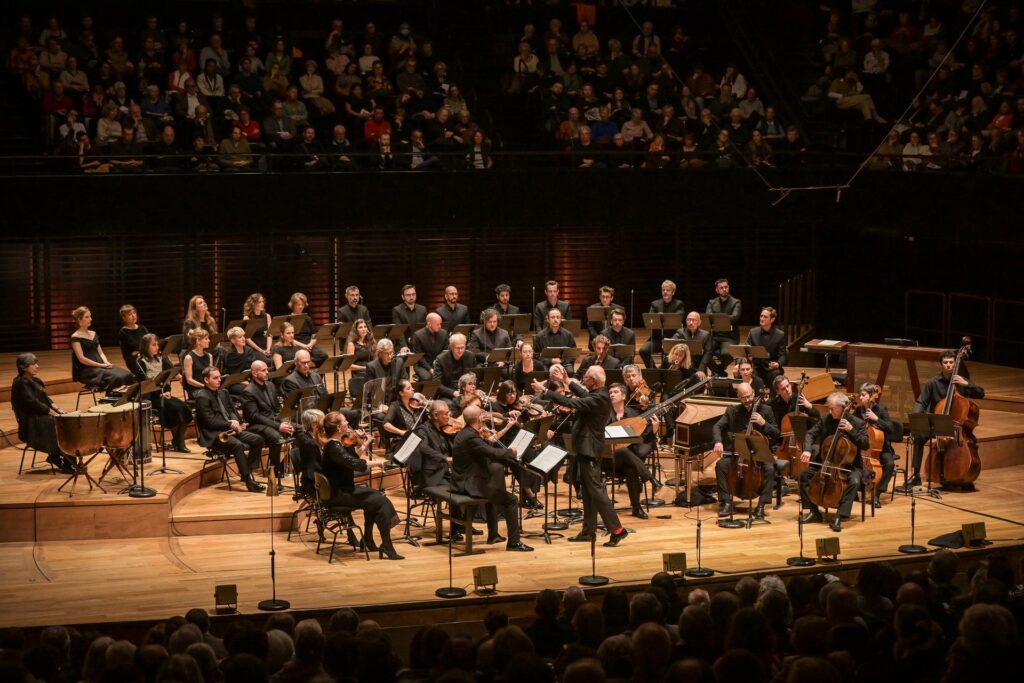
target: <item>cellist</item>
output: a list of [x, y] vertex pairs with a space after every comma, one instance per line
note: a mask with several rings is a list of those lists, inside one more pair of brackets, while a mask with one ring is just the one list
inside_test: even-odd
[[881, 387], [872, 383], [864, 383], [860, 388], [858, 394], [859, 407], [855, 410], [854, 415], [863, 420], [870, 426], [882, 432], [884, 439], [881, 452], [878, 457], [882, 467], [882, 474], [875, 486], [872, 504], [874, 508], [881, 508], [880, 495], [886, 490], [894, 472], [895, 458], [893, 443], [901, 441], [903, 437], [903, 427], [902, 423], [891, 418], [889, 412], [884, 406], [877, 402], [881, 392]]
[[[727, 484], [727, 475], [735, 460], [735, 455], [732, 451], [731, 434], [745, 432], [749, 424], [755, 430], [763, 434], [772, 443], [780, 434], [772, 410], [764, 404], [759, 404], [756, 411], [752, 411], [755, 400], [755, 392], [749, 383], [742, 383], [736, 386], [740, 404], [730, 406], [713, 426], [714, 452], [721, 456], [715, 466], [718, 494], [720, 502], [719, 517], [728, 517], [734, 512], [732, 496]], [[765, 519], [765, 506], [771, 499], [774, 489], [775, 467], [765, 467], [764, 482], [754, 514], [755, 519]], [[724, 447], [728, 441], [729, 451]]]
[[[985, 397], [984, 389], [970, 381], [970, 374], [965, 364], [961, 363], [960, 374], [953, 375], [953, 370], [956, 363], [957, 352], [951, 349], [942, 352], [940, 356], [941, 373], [928, 380], [914, 406], [913, 413], [922, 413], [933, 412], [940, 401], [945, 398], [951, 381], [956, 387], [956, 392], [969, 399], [980, 399]], [[920, 471], [925, 444], [925, 440], [915, 440], [912, 459], [912, 475], [907, 481], [907, 487], [920, 486], [922, 482]]]
[[[843, 416], [850, 400], [843, 392], [833, 392], [828, 398], [826, 403], [828, 411], [823, 419], [814, 424], [808, 431], [804, 441], [804, 450], [800, 457], [803, 462], [814, 462], [821, 463], [823, 454], [820, 447], [828, 436], [845, 436], [853, 443], [858, 451], [850, 466], [845, 486], [839, 501], [838, 508], [829, 528], [836, 532], [841, 531], [841, 519], [850, 515], [854, 498], [863, 478], [863, 468], [861, 452], [869, 447], [864, 421], [852, 415]], [[812, 468], [803, 471], [799, 477], [799, 488], [802, 505], [810, 511], [803, 518], [803, 523], [820, 522], [824, 521], [819, 507], [810, 500], [809, 485], [818, 468]]]

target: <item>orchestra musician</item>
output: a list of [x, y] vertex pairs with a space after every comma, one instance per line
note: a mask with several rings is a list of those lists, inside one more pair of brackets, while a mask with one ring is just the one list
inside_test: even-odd
[[495, 289], [496, 303], [491, 307], [497, 310], [500, 316], [509, 315], [515, 315], [520, 313], [520, 308], [509, 303], [511, 290], [510, 286], [506, 284], [499, 284]]
[[531, 381], [530, 373], [544, 371], [545, 369], [543, 365], [538, 358], [536, 358], [534, 349], [532, 344], [524, 342], [519, 350], [520, 358], [515, 364], [512, 370], [513, 381], [515, 382], [518, 391], [524, 391]]
[[241, 396], [243, 416], [248, 425], [247, 430], [257, 434], [262, 437], [268, 448], [269, 462], [273, 466], [277, 476], [279, 490], [282, 486], [281, 479], [283, 472], [282, 460], [280, 456], [282, 441], [294, 436], [295, 428], [289, 421], [281, 421], [278, 416], [280, 409], [277, 393], [273, 383], [269, 381], [269, 370], [265, 361], [255, 360], [251, 367], [251, 379]]
[[777, 422], [781, 422], [783, 416], [794, 412], [814, 418], [820, 418], [820, 413], [802, 393], [797, 396], [789, 379], [784, 375], [777, 375], [773, 381], [774, 396], [768, 404]]
[[881, 388], [875, 384], [869, 382], [861, 385], [857, 397], [859, 405], [854, 412], [855, 416], [865, 421], [865, 423], [881, 431], [884, 436], [883, 445], [879, 458], [882, 469], [881, 478], [875, 483], [872, 505], [876, 508], [881, 508], [881, 493], [887, 490], [895, 469], [895, 455], [893, 444], [902, 441], [903, 435], [903, 426], [901, 422], [892, 418], [884, 406], [876, 402], [881, 392]]
[[433, 379], [441, 382], [436, 396], [448, 402], [454, 413], [458, 411], [460, 402], [459, 379], [477, 365], [474, 355], [466, 353], [466, 337], [459, 333], [451, 335], [449, 342], [449, 349], [439, 354], [433, 363]]
[[[520, 419], [528, 417], [518, 409], [517, 402], [518, 395], [513, 382], [505, 380], [495, 389], [495, 400], [484, 400], [483, 392], [477, 393], [478, 401], [473, 404], [481, 406], [485, 411], [482, 416], [482, 423], [494, 433], [494, 438], [505, 444], [511, 444], [520, 430]], [[520, 485], [520, 505], [525, 508], [538, 510], [544, 507], [537, 498], [536, 493], [543, 481], [540, 475], [528, 469], [525, 465], [533, 460], [537, 453], [531, 446], [527, 446], [523, 453], [517, 456], [517, 461], [508, 463], [510, 471]], [[473, 389], [475, 391], [475, 375], [466, 375], [464, 379], [472, 377]], [[463, 396], [469, 395], [468, 387]]]
[[305, 347], [300, 346], [295, 337], [295, 333], [294, 326], [289, 322], [284, 322], [281, 327], [281, 335], [277, 343], [272, 349], [272, 361], [274, 369], [278, 370], [286, 363], [294, 360], [296, 352]]
[[[614, 289], [606, 285], [599, 288], [599, 299], [597, 303], [592, 304], [587, 308], [600, 308], [607, 309], [613, 306], [618, 306], [613, 302], [614, 294]], [[588, 345], [592, 350], [594, 338], [603, 332], [606, 326], [606, 319], [598, 322], [588, 322], [587, 327], [589, 336]]]
[[[843, 392], [832, 392], [826, 401], [827, 413], [808, 430], [804, 443], [804, 450], [800, 457], [803, 462], [821, 462], [822, 456], [820, 446], [827, 437], [844, 432], [858, 450], [848, 474], [848, 479], [840, 500], [838, 509], [830, 525], [831, 529], [836, 532], [841, 531], [841, 521], [843, 517], [849, 518], [856, 493], [864, 476], [861, 452], [868, 448], [869, 444], [863, 420], [853, 415], [842, 416], [850, 399]], [[812, 467], [801, 473], [798, 479], [802, 504], [810, 511], [803, 517], [803, 523], [822, 522], [823, 518], [819, 508], [808, 497], [809, 484], [817, 469]]]
[[[652, 489], [652, 495], [657, 493], [664, 485], [652, 474], [645, 461], [653, 449], [654, 435], [660, 427], [660, 421], [656, 417], [651, 420], [650, 428], [643, 431], [644, 443], [629, 445], [615, 449], [613, 454], [615, 471], [623, 474], [626, 481], [632, 516], [644, 519], [649, 517], [641, 504], [640, 497], [642, 486], [641, 482], [650, 482]], [[641, 414], [636, 409], [626, 406], [627, 389], [623, 384], [615, 383], [608, 388], [612, 409], [608, 419], [608, 425], [623, 419], [635, 417]]]
[[484, 408], [487, 402], [487, 398], [483, 391], [479, 390], [477, 377], [475, 373], [469, 372], [460, 376], [458, 380], [458, 386], [457, 417], [464, 411], [466, 407], [473, 405]]
[[697, 311], [692, 311], [687, 314], [682, 327], [672, 335], [671, 339], [679, 339], [685, 341], [698, 341], [702, 343], [703, 352], [694, 369], [699, 381], [704, 381], [707, 377], [709, 372], [708, 368], [712, 361], [713, 347], [713, 342], [711, 333], [700, 328], [701, 316]]
[[[450, 408], [445, 401], [434, 400], [428, 406], [429, 419], [421, 421], [414, 432], [421, 440], [408, 461], [409, 470], [413, 485], [413, 490], [417, 492], [425, 488], [444, 484], [448, 475], [448, 466], [452, 461], [452, 437], [443, 430], [451, 421]], [[453, 540], [463, 540], [457, 534]]]
[[625, 310], [617, 306], [612, 309], [610, 316], [609, 323], [600, 333], [608, 338], [611, 344], [616, 345], [635, 345], [635, 334], [633, 330], [625, 326]]
[[243, 304], [243, 321], [259, 320], [260, 324], [249, 338], [244, 341], [255, 352], [265, 358], [270, 358], [272, 341], [269, 335], [269, 328], [271, 321], [271, 315], [267, 312], [265, 297], [259, 293], [252, 293]]
[[[172, 431], [172, 450], [184, 453], [192, 452], [185, 446], [185, 430], [193, 420], [192, 411], [185, 402], [177, 398], [172, 397], [168, 386], [166, 386], [145, 396], [159, 412], [162, 425]], [[173, 367], [172, 361], [159, 352], [159, 340], [155, 334], [147, 333], [140, 341], [139, 354], [133, 361], [134, 375], [139, 382], [154, 378], [162, 372]]]
[[724, 314], [728, 315], [732, 327], [730, 332], [713, 332], [712, 336], [715, 348], [715, 354], [720, 360], [722, 368], [727, 368], [734, 358], [727, 352], [729, 346], [738, 344], [739, 335], [738, 326], [742, 308], [741, 301], [730, 295], [730, 285], [728, 279], [720, 278], [715, 283], [716, 296], [708, 300], [705, 314]]
[[63, 413], [46, 393], [44, 382], [39, 377], [39, 360], [33, 353], [20, 353], [16, 360], [17, 375], [12, 384], [11, 391], [11, 401], [18, 428], [18, 437], [30, 448], [47, 454], [46, 462], [63, 473], [70, 474], [74, 472], [74, 466], [71, 461], [65, 458], [58, 444], [54, 417]]
[[412, 351], [416, 353], [422, 353], [423, 357], [417, 361], [414, 370], [416, 377], [420, 380], [430, 380], [433, 374], [433, 364], [437, 357], [447, 348], [449, 341], [449, 331], [442, 326], [443, 318], [438, 312], [432, 312], [426, 315], [425, 326], [412, 334]]
[[763, 380], [754, 374], [754, 368], [751, 360], [744, 358], [740, 358], [736, 360], [736, 378], [743, 382], [750, 384], [757, 395], [762, 395], [766, 387]]
[[384, 431], [388, 436], [387, 452], [389, 456], [396, 450], [392, 447], [413, 428], [417, 421], [417, 417], [422, 407], [414, 405], [413, 400], [415, 393], [412, 382], [405, 378], [398, 380], [396, 391], [396, 400], [392, 401], [383, 420], [382, 427]]
[[365, 321], [368, 327], [372, 327], [372, 321], [367, 307], [360, 302], [361, 297], [359, 288], [354, 285], [349, 285], [345, 291], [346, 303], [340, 307], [337, 312], [337, 322], [347, 323], [346, 322], [354, 323], [359, 320]]
[[[957, 353], [954, 349], [942, 351], [940, 358], [941, 372], [927, 381], [913, 408], [912, 413], [924, 413], [933, 412], [940, 401], [945, 399], [951, 381], [955, 386], [955, 391], [966, 398], [973, 399], [985, 398], [985, 390], [971, 381], [970, 373], [965, 363], [961, 363], [959, 374], [953, 375]], [[905, 484], [908, 488], [921, 485], [920, 469], [926, 441], [922, 439], [914, 439], [912, 462], [912, 474]]]
[[416, 303], [417, 295], [415, 284], [404, 284], [401, 289], [402, 302], [394, 307], [391, 312], [392, 324], [407, 324], [403, 339], [405, 349], [410, 348], [414, 324], [425, 323], [427, 313], [424, 306]]
[[784, 367], [788, 361], [787, 336], [784, 331], [775, 326], [777, 313], [773, 307], [763, 307], [760, 312], [759, 319], [760, 325], [749, 331], [745, 343], [750, 346], [761, 346], [765, 348], [769, 355], [767, 359], [753, 358], [754, 371], [766, 386], [772, 386], [775, 378], [784, 374]]
[[288, 303], [291, 315], [296, 316], [301, 315], [305, 316], [301, 327], [295, 331], [293, 327], [295, 345], [310, 351], [314, 363], [319, 366], [328, 356], [326, 352], [317, 346], [319, 340], [315, 336], [315, 326], [313, 320], [306, 312], [308, 305], [308, 298], [303, 292], [295, 292], [290, 297]]
[[533, 324], [535, 332], [539, 332], [543, 330], [546, 322], [550, 323], [549, 312], [557, 309], [561, 315], [561, 319], [567, 320], [571, 319], [571, 314], [569, 302], [559, 300], [559, 285], [557, 281], [550, 280], [545, 283], [544, 288], [545, 299], [536, 305], [533, 312]]
[[[499, 312], [493, 308], [487, 308], [480, 315], [480, 326], [474, 329], [469, 338], [468, 345], [469, 350], [476, 358], [478, 365], [484, 365], [490, 352], [498, 348], [505, 349], [512, 348], [513, 344], [512, 338], [507, 331], [499, 327]], [[504, 367], [504, 361], [500, 361], [497, 367]]]
[[469, 310], [467, 306], [458, 303], [459, 292], [455, 286], [450, 285], [444, 289], [444, 303], [436, 309], [436, 313], [442, 318], [443, 326], [449, 333], [453, 331], [457, 325], [466, 324], [469, 322]]
[[[779, 437], [780, 433], [771, 409], [763, 403], [758, 405], [756, 411], [752, 411], [755, 400], [755, 391], [750, 384], [743, 382], [737, 388], [740, 404], [730, 406], [714, 425], [712, 432], [715, 453], [721, 456], [715, 467], [718, 493], [720, 502], [718, 517], [729, 517], [734, 511], [732, 496], [727, 484], [727, 473], [734, 464], [736, 456], [733, 447], [732, 433], [744, 433], [749, 425], [773, 442]], [[755, 519], [763, 520], [765, 516], [765, 505], [771, 500], [774, 489], [775, 473], [775, 465], [769, 465], [764, 468], [764, 483], [753, 515]]]
[[192, 349], [195, 337], [189, 335], [191, 331], [197, 329], [205, 330], [210, 335], [216, 334], [219, 330], [214, 316], [209, 311], [207, 303], [202, 295], [195, 295], [190, 298], [187, 308], [187, 313], [182, 328], [182, 356]]
[[[244, 330], [240, 327], [232, 327], [226, 332], [230, 345], [227, 349], [217, 348], [215, 359], [223, 374], [228, 377], [238, 374], [250, 369], [259, 356], [247, 342]], [[248, 382], [237, 382], [227, 388], [229, 393], [234, 397], [239, 399], [247, 386]]]
[[314, 387], [313, 395], [318, 398], [323, 395], [325, 388], [323, 379], [315, 369], [309, 351], [299, 350], [295, 356], [294, 370], [285, 377], [280, 386], [282, 397], [286, 397], [294, 391]]
[[122, 326], [118, 333], [118, 341], [126, 368], [132, 369], [134, 359], [138, 358], [142, 337], [148, 333], [147, 328], [138, 323], [138, 313], [136, 308], [129, 304], [120, 307], [119, 314], [122, 321]]
[[184, 356], [181, 363], [182, 369], [182, 382], [188, 399], [193, 399], [196, 392], [204, 387], [203, 372], [209, 367], [215, 367], [213, 356], [208, 350], [211, 335], [203, 328], [192, 328], [188, 334], [190, 341], [190, 350]]
[[125, 369], [114, 367], [108, 360], [103, 350], [97, 333], [90, 329], [92, 318], [91, 311], [86, 307], [82, 306], [75, 309], [72, 314], [78, 326], [70, 338], [72, 353], [72, 374], [74, 380], [91, 386], [100, 387], [109, 390], [133, 383], [132, 373]]
[[593, 339], [593, 345], [594, 353], [583, 358], [574, 375], [578, 378], [582, 378], [588, 368], [595, 365], [608, 370], [615, 369], [619, 367], [621, 361], [617, 358], [609, 354], [611, 343], [608, 337], [603, 334], [600, 334]]
[[365, 382], [366, 367], [376, 356], [376, 343], [369, 322], [361, 318], [353, 322], [344, 347], [344, 353], [348, 355], [354, 355], [354, 361], [350, 367], [349, 386], [350, 395], [354, 397], [361, 396], [362, 387]]
[[642, 376], [642, 372], [638, 365], [634, 364], [628, 364], [622, 367], [623, 377], [623, 381], [627, 388], [628, 396], [626, 401], [627, 405], [634, 406], [642, 411], [647, 409], [655, 396], [653, 391], [646, 383]]
[[[319, 424], [315, 435], [318, 443], [323, 448], [321, 465], [324, 475], [331, 484], [332, 498], [325, 503], [329, 507], [344, 507], [361, 509], [364, 515], [363, 544], [368, 551], [379, 552], [379, 559], [398, 560], [405, 559], [395, 550], [389, 531], [401, 522], [393, 505], [379, 490], [354, 484], [354, 475], [368, 472], [371, 463], [358, 456], [360, 452], [368, 453], [367, 442], [351, 446], [343, 445], [342, 440], [352, 433], [345, 416], [338, 412], [327, 413]], [[373, 540], [373, 529], [375, 525], [381, 538], [379, 547]]]
[[[551, 308], [547, 313], [547, 326], [542, 330], [534, 335], [533, 343], [535, 354], [540, 356], [545, 348], [576, 348], [576, 343], [573, 334], [561, 326], [563, 316], [558, 308]], [[560, 364], [564, 365], [570, 374], [573, 370], [573, 363], [571, 359], [563, 359], [555, 357], [547, 361], [545, 365]], [[542, 357], [541, 362], [545, 362]]]
[[[674, 297], [677, 290], [675, 283], [670, 280], [664, 280], [661, 285], [661, 298], [651, 301], [649, 313], [676, 313], [683, 314], [685, 310], [684, 302]], [[650, 338], [643, 345], [640, 350], [640, 355], [645, 367], [650, 368], [656, 367], [653, 360], [653, 353], [660, 346], [663, 335], [662, 330], [651, 330]]]
[[516, 451], [498, 442], [490, 442], [484, 438], [491, 435], [486, 430], [482, 419], [483, 409], [471, 405], [464, 413], [465, 427], [455, 436], [452, 447], [452, 474], [454, 491], [474, 497], [487, 499], [488, 503], [485, 508], [488, 530], [487, 544], [494, 544], [506, 539], [498, 533], [497, 513], [499, 508], [505, 519], [508, 536], [506, 551], [531, 552], [533, 548], [521, 542], [516, 496], [505, 489], [505, 464], [515, 461]]
[[[238, 420], [228, 392], [221, 390], [221, 372], [215, 365], [204, 369], [202, 374], [204, 387], [196, 392], [196, 429], [198, 442], [213, 453], [230, 454], [234, 459], [241, 479], [249, 492], [262, 492], [266, 489], [253, 478], [252, 470], [260, 466], [264, 439], [255, 433], [244, 429]], [[223, 434], [226, 438], [222, 441], [219, 436]]]
[[596, 516], [599, 514], [612, 537], [603, 544], [608, 547], [616, 547], [629, 533], [621, 524], [602, 484], [600, 464], [604, 442], [604, 432], [611, 410], [611, 401], [605, 385], [606, 379], [605, 371], [597, 366], [589, 368], [581, 383], [575, 379], [570, 381], [569, 388], [576, 396], [569, 397], [548, 389], [540, 381], [534, 381], [532, 386], [536, 392], [543, 392], [545, 398], [555, 404], [574, 409], [576, 415], [572, 428], [572, 441], [575, 454], [575, 465], [580, 477], [581, 498], [584, 511], [583, 525], [579, 534], [567, 540], [574, 542], [591, 542], [596, 534]]
[[390, 339], [382, 339], [377, 342], [376, 349], [376, 358], [366, 365], [365, 381], [384, 378], [384, 405], [381, 410], [386, 410], [386, 405], [395, 399], [399, 379], [408, 377], [403, 358], [396, 358], [394, 344]]

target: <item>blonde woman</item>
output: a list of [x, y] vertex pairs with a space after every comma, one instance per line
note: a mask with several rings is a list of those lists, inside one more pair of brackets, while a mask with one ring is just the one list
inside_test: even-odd
[[200, 329], [204, 330], [210, 335], [216, 334], [218, 330], [216, 320], [209, 310], [208, 304], [202, 295], [193, 295], [189, 301], [185, 320], [182, 327], [182, 356], [192, 348], [192, 338], [189, 333], [193, 330]]
[[261, 320], [262, 324], [246, 339], [246, 344], [256, 352], [266, 358], [270, 358], [271, 348], [271, 340], [269, 336], [269, 326], [272, 318], [266, 310], [266, 301], [264, 296], [258, 292], [250, 295], [246, 300], [243, 306], [243, 320]]
[[181, 363], [182, 367], [182, 381], [187, 397], [192, 399], [197, 391], [204, 387], [203, 372], [206, 368], [214, 366], [213, 356], [208, 351], [210, 340], [210, 335], [205, 329], [200, 328], [189, 331], [190, 351], [184, 355]]
[[96, 332], [90, 329], [92, 322], [92, 312], [84, 305], [75, 309], [72, 314], [78, 327], [71, 337], [73, 379], [87, 385], [101, 387], [107, 390], [134, 383], [132, 374], [123, 368], [114, 368], [105, 355]]

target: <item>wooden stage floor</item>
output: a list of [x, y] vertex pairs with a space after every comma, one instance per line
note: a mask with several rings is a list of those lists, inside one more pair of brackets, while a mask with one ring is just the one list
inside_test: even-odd
[[[12, 489], [14, 453], [9, 448], [0, 453], [3, 498], [0, 515], [16, 504], [36, 495], [21, 523], [31, 532], [28, 538], [0, 544], [0, 592], [8, 597], [0, 614], [0, 627], [158, 620], [198, 606], [213, 610], [213, 586], [230, 582], [238, 585], [240, 612], [255, 614], [257, 601], [269, 597], [270, 499], [216, 483], [179, 497], [173, 490], [195, 480], [199, 462], [171, 460], [171, 464], [186, 471], [185, 475], [159, 475], [148, 480], [160, 493], [149, 503], [109, 494], [75, 495], [74, 505], [63, 505], [53, 491], [60, 481], [48, 474], [22, 474], [18, 488]], [[434, 597], [434, 589], [448, 583], [446, 546], [397, 544], [405, 561], [367, 560], [346, 548], [328, 565], [326, 551], [317, 556], [315, 533], [304, 533], [288, 541], [284, 530], [273, 535], [277, 553], [278, 595], [291, 601], [294, 610], [323, 610], [342, 606], [392, 608], [452, 606]], [[984, 470], [973, 493], [944, 493], [941, 500], [918, 497], [916, 540], [920, 543], [972, 521], [984, 521], [995, 547], [1024, 550], [1024, 465]], [[796, 496], [788, 495], [779, 510], [769, 511], [771, 524], [733, 531], [714, 525], [716, 505], [703, 506], [703, 563], [722, 575], [786, 573], [785, 559], [797, 553]], [[589, 545], [568, 543], [563, 537], [546, 546], [542, 539], [523, 539], [537, 549], [532, 553], [506, 553], [501, 545], [485, 546], [485, 554], [454, 558], [454, 584], [472, 588], [472, 567], [496, 564], [499, 574], [499, 599], [577, 584], [578, 577], [590, 572]], [[696, 511], [668, 505], [653, 509], [649, 520], [634, 519], [622, 511], [624, 523], [636, 531], [617, 549], [598, 547], [598, 570], [616, 585], [643, 584], [661, 569], [662, 552], [686, 552], [690, 567], [695, 564]], [[901, 557], [896, 548], [910, 539], [910, 498], [899, 496], [861, 523], [858, 509], [839, 535], [842, 545], [841, 561], [830, 572], [871, 560]], [[94, 504], [114, 509], [106, 535], [134, 536], [134, 524], [148, 529], [144, 507], [160, 506], [151, 512], [166, 515], [165, 532], [137, 537], [101, 537], [44, 540], [96, 513]], [[286, 495], [275, 499], [275, 526], [286, 529], [293, 502]], [[805, 526], [805, 548], [813, 555], [815, 539], [834, 535], [825, 525]], [[526, 533], [538, 531], [543, 518], [533, 518], [524, 523]], [[389, 495], [401, 513], [405, 500], [393, 490]], [[421, 531], [426, 542], [432, 538], [432, 521]], [[660, 497], [671, 500], [671, 487], [664, 488]], [[625, 490], [618, 492], [620, 506], [626, 501]], [[564, 486], [558, 500], [565, 506]]]

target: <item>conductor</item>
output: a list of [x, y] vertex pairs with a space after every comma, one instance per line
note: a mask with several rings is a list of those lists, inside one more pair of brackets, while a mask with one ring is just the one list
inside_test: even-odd
[[604, 442], [604, 432], [612, 407], [608, 391], [605, 387], [606, 377], [604, 369], [599, 366], [592, 366], [586, 371], [582, 382], [572, 378], [569, 386], [576, 397], [568, 397], [546, 389], [545, 385], [537, 380], [532, 383], [535, 392], [542, 392], [547, 400], [575, 409], [576, 417], [572, 430], [572, 441], [581, 480], [580, 486], [584, 512], [583, 527], [579, 534], [568, 539], [573, 542], [591, 542], [596, 532], [596, 515], [600, 515], [611, 537], [603, 546], [616, 547], [629, 533], [622, 525], [602, 485], [600, 463]]

